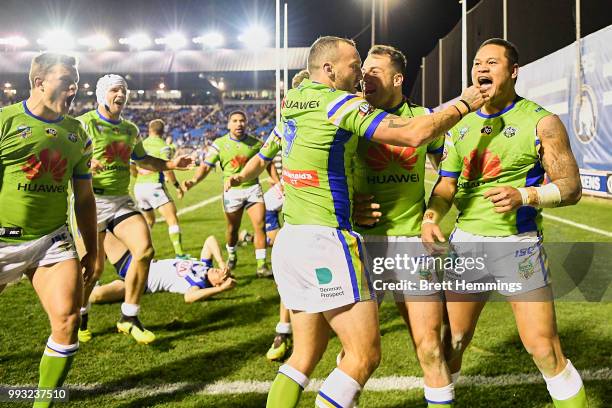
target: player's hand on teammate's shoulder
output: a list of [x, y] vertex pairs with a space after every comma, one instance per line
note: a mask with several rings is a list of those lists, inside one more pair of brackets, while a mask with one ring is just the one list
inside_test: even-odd
[[517, 188], [506, 186], [504, 187], [496, 187], [485, 191], [484, 198], [493, 203], [495, 213], [504, 213], [516, 210], [523, 205], [522, 196]]
[[380, 204], [373, 202], [374, 196], [369, 194], [355, 193], [353, 196], [353, 221], [356, 225], [368, 227], [374, 226], [379, 221], [382, 214], [379, 210], [380, 208]]

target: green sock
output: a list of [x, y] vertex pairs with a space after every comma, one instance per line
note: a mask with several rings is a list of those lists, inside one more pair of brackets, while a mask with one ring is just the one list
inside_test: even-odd
[[184, 251], [182, 245], [182, 237], [179, 226], [177, 225], [178, 226], [173, 226], [169, 227], [169, 236], [174, 249], [176, 255], [184, 255]]
[[577, 394], [570, 398], [565, 400], [557, 400], [553, 398], [553, 403], [556, 408], [587, 408], [588, 404], [585, 390], [583, 385]]
[[[78, 344], [68, 346], [56, 344], [50, 337], [45, 351], [41, 359], [39, 371], [39, 381], [38, 388], [47, 389], [56, 388], [62, 386], [71, 366], [75, 354], [78, 349]], [[35, 408], [44, 408], [53, 406], [51, 401], [36, 401], [33, 406]]]
[[453, 408], [453, 404], [452, 403], [444, 404], [440, 404], [428, 403], [428, 408]]
[[299, 401], [303, 389], [294, 381], [282, 373], [278, 373], [272, 385], [268, 394], [266, 408], [288, 408], [296, 407]]
[[256, 262], [258, 268], [262, 267], [266, 265], [266, 260], [264, 259], [257, 259]]

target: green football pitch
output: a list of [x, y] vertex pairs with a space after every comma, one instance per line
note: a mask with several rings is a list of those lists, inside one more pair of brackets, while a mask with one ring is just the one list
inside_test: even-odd
[[[143, 296], [141, 318], [157, 336], [156, 342], [145, 347], [116, 332], [115, 323], [119, 315], [119, 305], [93, 305], [90, 317], [90, 328], [95, 336], [91, 342], [82, 344], [66, 383], [71, 389], [70, 402], [59, 406], [106, 407], [261, 407], [265, 405], [266, 391], [280, 364], [268, 362], [264, 356], [272, 341], [278, 317], [278, 296], [272, 280], [256, 279], [253, 249], [251, 245], [239, 248], [238, 287], [204, 303], [186, 305], [180, 295], [164, 293]], [[491, 302], [485, 308], [472, 343], [465, 355], [461, 379], [456, 389], [456, 407], [552, 407], [544, 382], [521, 344], [510, 308], [505, 302]], [[608, 407], [612, 405], [612, 303], [608, 278], [602, 290], [605, 302], [561, 301], [556, 303], [558, 324], [564, 351], [583, 375], [591, 407]], [[0, 384], [34, 385], [37, 381], [38, 365], [49, 331], [48, 321], [29, 283], [23, 280], [5, 289], [0, 298]], [[359, 407], [425, 407], [418, 379], [421, 374], [406, 328], [391, 302], [384, 302], [380, 313], [383, 361], [360, 398]], [[586, 197], [577, 206], [547, 210], [544, 224], [546, 240], [562, 242], [612, 242], [612, 202]], [[186, 250], [196, 256], [206, 236], [213, 234], [223, 244], [225, 223], [220, 200], [221, 183], [218, 171], [188, 193], [177, 205], [183, 212], [180, 218]], [[169, 258], [173, 255], [165, 223], [158, 223], [152, 231], [157, 258]], [[333, 369], [340, 346], [337, 338], [332, 338], [327, 351], [311, 378], [322, 379]], [[300, 407], [314, 406], [315, 392], [305, 392]], [[102, 283], [116, 279], [112, 267], [107, 264]], [[446, 217], [444, 230], [451, 231], [454, 213]], [[428, 175], [428, 190], [434, 176]], [[246, 217], [243, 226], [251, 229]]]

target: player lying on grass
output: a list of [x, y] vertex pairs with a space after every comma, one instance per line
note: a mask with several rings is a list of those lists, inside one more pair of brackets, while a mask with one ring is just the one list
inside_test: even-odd
[[[205, 241], [200, 254], [200, 261], [194, 260], [174, 259], [152, 260], [146, 286], [145, 293], [167, 292], [183, 294], [186, 303], [192, 303], [205, 300], [217, 294], [235, 288], [236, 280], [232, 277], [223, 260], [219, 246], [214, 236], [209, 236]], [[108, 303], [117, 302], [123, 299], [125, 291], [125, 275], [129, 267], [132, 257], [126, 246], [111, 233], [107, 233], [104, 243], [104, 248], [107, 258], [114, 266], [120, 279], [115, 280], [110, 283], [96, 286], [93, 290], [89, 298], [90, 303]], [[213, 268], [213, 259], [217, 262], [218, 268]]]
[[[515, 84], [519, 72], [518, 52], [513, 44], [501, 39], [492, 39], [484, 42], [476, 53], [472, 69], [472, 81], [487, 91], [491, 98], [481, 109], [467, 115], [450, 131], [446, 141], [439, 179], [434, 188], [423, 218], [422, 233], [423, 242], [434, 251], [445, 239], [438, 224], [454, 202], [459, 212], [455, 229], [449, 238], [452, 258], [484, 257], [484, 268], [473, 268], [465, 271], [447, 270], [445, 278], [454, 290], [446, 291], [447, 309], [452, 337], [447, 354], [448, 365], [452, 372], [460, 371], [463, 354], [471, 340], [480, 314], [486, 302], [486, 295], [474, 296], [485, 291], [475, 288], [474, 283], [500, 284], [499, 292], [504, 295], [512, 307], [521, 341], [542, 374], [556, 408], [582, 408], [587, 406], [586, 396], [580, 375], [561, 349], [550, 285], [550, 272], [543, 242], [542, 208], [573, 205], [581, 199], [581, 187], [578, 168], [570, 147], [568, 135], [560, 119], [537, 104], [516, 95]], [[475, 289], [464, 288], [467, 281]], [[551, 182], [543, 185], [546, 174]]]

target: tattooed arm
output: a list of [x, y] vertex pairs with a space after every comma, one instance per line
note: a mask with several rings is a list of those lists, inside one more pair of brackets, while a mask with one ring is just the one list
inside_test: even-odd
[[558, 187], [561, 197], [559, 206], [574, 205], [581, 199], [582, 190], [578, 167], [574, 156], [572, 152], [568, 136], [565, 127], [557, 115], [550, 115], [541, 119], [537, 126], [537, 134], [541, 141], [540, 156], [544, 169], [551, 181]]
[[453, 105], [451, 105], [442, 111], [427, 115], [410, 118], [400, 117], [393, 115], [386, 116], [377, 128], [373, 135], [372, 140], [376, 142], [394, 145], [417, 147], [429, 143], [440, 135], [445, 133], [470, 112], [478, 109], [488, 100], [488, 95], [475, 86], [471, 86], [462, 92], [461, 99], [469, 105], [469, 110], [465, 103], [458, 101]]

